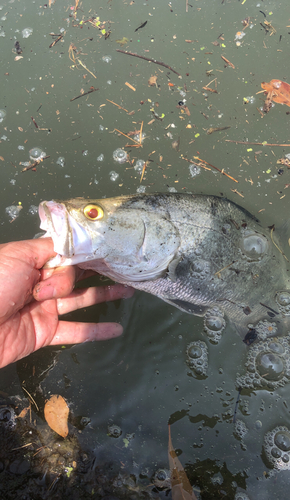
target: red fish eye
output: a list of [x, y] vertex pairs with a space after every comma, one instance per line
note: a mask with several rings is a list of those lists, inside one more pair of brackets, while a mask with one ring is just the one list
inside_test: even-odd
[[96, 219], [98, 217], [99, 213], [97, 209], [95, 208], [91, 208], [87, 213], [88, 217], [92, 219]]
[[102, 208], [97, 205], [92, 204], [88, 204], [84, 209], [84, 214], [88, 220], [95, 221], [100, 219], [103, 217], [104, 213], [102, 209]]

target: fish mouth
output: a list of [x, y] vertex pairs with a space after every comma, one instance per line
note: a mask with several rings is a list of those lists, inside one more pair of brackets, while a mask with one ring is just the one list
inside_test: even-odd
[[72, 257], [74, 254], [73, 235], [71, 230], [68, 212], [63, 204], [55, 201], [50, 201], [48, 202], [44, 201], [39, 206], [39, 216], [41, 221], [40, 228], [46, 232], [45, 237], [52, 237], [55, 252], [66, 257]]

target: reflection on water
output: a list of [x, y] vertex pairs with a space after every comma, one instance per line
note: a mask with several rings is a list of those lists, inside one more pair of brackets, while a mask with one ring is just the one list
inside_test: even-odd
[[[277, 2], [195, 1], [185, 10], [185, 2], [105, 2], [98, 6], [92, 1], [83, 2], [75, 14], [74, 7], [57, 0], [52, 6], [17, 1], [5, 2], [0, 6], [1, 28], [2, 83], [0, 108], [1, 174], [1, 194], [0, 207], [1, 241], [33, 237], [39, 230], [38, 218], [31, 209], [44, 199], [84, 196], [93, 198], [138, 192], [185, 191], [223, 195], [240, 204], [260, 219], [265, 226], [279, 226], [289, 217], [288, 168], [276, 162], [289, 152], [289, 148], [264, 144], [289, 144], [287, 108], [279, 103], [263, 115], [264, 94], [260, 92], [261, 82], [273, 79], [287, 80], [285, 57], [289, 50], [288, 2]], [[43, 400], [51, 393], [61, 393], [71, 404], [73, 413], [91, 421], [78, 437], [93, 450], [98, 464], [111, 461], [116, 476], [120, 470], [150, 484], [154, 477], [166, 477], [168, 466], [168, 421], [172, 426], [172, 440], [191, 482], [202, 499], [216, 498], [215, 492], [224, 492], [224, 498], [247, 499], [283, 498], [289, 482], [289, 349], [288, 338], [269, 340], [264, 330], [270, 326], [255, 326], [259, 341], [247, 347], [222, 317], [207, 318], [207, 334], [202, 319], [186, 315], [153, 297], [137, 292], [131, 300], [88, 309], [69, 317], [84, 321], [120, 321], [126, 329], [123, 337], [106, 343], [86, 344], [62, 350], [40, 385]], [[19, 378], [11, 367], [0, 372], [0, 390], [10, 395], [23, 395], [20, 385], [27, 377], [29, 362]], [[264, 241], [249, 235], [244, 243], [250, 258], [258, 259], [264, 251]], [[182, 78], [166, 67], [118, 52], [116, 40], [124, 42], [122, 49], [163, 62], [180, 74]], [[37, 158], [30, 151], [37, 146], [49, 156], [34, 169], [20, 172]], [[276, 290], [278, 310], [289, 307], [284, 290]], [[203, 363], [209, 363], [205, 374], [193, 367], [201, 350]], [[128, 155], [126, 163], [112, 160], [116, 149]], [[211, 342], [208, 331], [216, 333], [223, 329], [218, 345]], [[122, 429], [119, 437], [109, 435], [108, 426]], [[236, 423], [233, 422], [239, 386], [243, 387], [237, 407]], [[211, 164], [236, 179], [238, 183], [212, 169]], [[157, 86], [147, 85], [151, 76], [157, 76]], [[275, 28], [275, 32], [265, 29], [265, 18]], [[207, 134], [207, 129], [230, 128]], [[288, 236], [285, 231], [284, 252], [288, 247]], [[21, 56], [17, 55], [16, 41], [21, 45]], [[145, 139], [139, 147], [141, 126]], [[57, 38], [50, 34], [64, 35], [50, 47]], [[185, 106], [178, 106], [180, 99], [186, 99]], [[99, 90], [84, 95], [92, 87]], [[200, 166], [198, 157], [208, 162]], [[147, 19], [147, 25], [135, 31]], [[238, 145], [225, 140], [242, 141]], [[248, 377], [251, 383], [241, 383]]]

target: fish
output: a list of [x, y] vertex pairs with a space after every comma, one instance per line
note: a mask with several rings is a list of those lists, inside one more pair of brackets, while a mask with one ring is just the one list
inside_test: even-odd
[[225, 198], [208, 195], [180, 193], [158, 193], [154, 194], [138, 194], [92, 200], [78, 198], [65, 201], [44, 201], [39, 205], [40, 226], [53, 241], [56, 256], [46, 263], [47, 267], [76, 265], [83, 269], [90, 269], [115, 281], [152, 294], [185, 312], [203, 317], [211, 307], [218, 307], [234, 324], [239, 334], [244, 337], [248, 330], [248, 326], [262, 319], [275, 320], [278, 326], [284, 324], [290, 314], [290, 294], [288, 265], [274, 229], [263, 228], [257, 219], [245, 209]]
[[290, 85], [286, 82], [281, 81], [277, 79], [274, 79], [269, 82], [262, 82], [261, 85], [262, 89], [264, 89], [267, 93], [267, 98], [268, 98], [277, 103], [285, 104], [290, 107]]

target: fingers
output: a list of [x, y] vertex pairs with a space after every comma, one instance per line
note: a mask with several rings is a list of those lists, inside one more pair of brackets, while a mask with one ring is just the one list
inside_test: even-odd
[[35, 300], [39, 301], [48, 300], [53, 298], [64, 297], [69, 295], [73, 290], [76, 278], [76, 268], [73, 266], [69, 266], [67, 267], [60, 267], [53, 269], [44, 270], [42, 276], [43, 280], [38, 283], [34, 288], [33, 293]]
[[122, 326], [116, 323], [88, 323], [72, 322], [60, 321], [55, 336], [51, 339], [50, 345], [69, 344], [75, 344], [88, 341], [105, 340], [118, 337], [122, 334], [123, 330]]
[[124, 286], [124, 285], [117, 284], [107, 286], [93, 287], [82, 289], [77, 289], [73, 291], [70, 295], [64, 298], [59, 298], [57, 301], [57, 307], [59, 315], [65, 314], [74, 310], [86, 307], [102, 302], [115, 300], [123, 298], [127, 298], [131, 297], [135, 293], [133, 288]]

